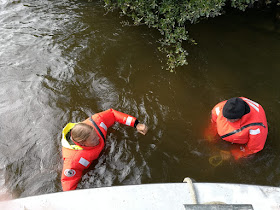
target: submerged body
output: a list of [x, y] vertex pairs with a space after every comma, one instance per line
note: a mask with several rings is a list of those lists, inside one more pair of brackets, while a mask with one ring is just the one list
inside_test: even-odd
[[[63, 191], [74, 190], [77, 186], [83, 174], [83, 171], [89, 167], [93, 160], [97, 159], [104, 147], [107, 133], [107, 129], [113, 125], [116, 122], [129, 126], [134, 127], [144, 124], [138, 124], [138, 120], [134, 117], [117, 111], [112, 109], [110, 109], [103, 112], [92, 115], [91, 117], [82, 122], [90, 126], [92, 126], [95, 132], [98, 136], [98, 144], [94, 146], [84, 146], [80, 143], [75, 142], [71, 137], [71, 131], [77, 123], [68, 123], [64, 128], [62, 132], [62, 145], [63, 167], [62, 173], [61, 180]], [[138, 128], [136, 129], [140, 132]]]
[[225, 105], [227, 101], [219, 102], [212, 110], [212, 129], [224, 140], [236, 144], [240, 144], [240, 146], [237, 150], [236, 148], [231, 150], [231, 153], [234, 157], [236, 159], [247, 156], [251, 154], [256, 153], [263, 149], [265, 144], [268, 132], [268, 129], [266, 117], [263, 107], [259, 104], [247, 98], [243, 97], [238, 97], [241, 99], [248, 105], [245, 105], [249, 108], [248, 113], [244, 114], [240, 119], [233, 120], [229, 119], [224, 116], [223, 111]]

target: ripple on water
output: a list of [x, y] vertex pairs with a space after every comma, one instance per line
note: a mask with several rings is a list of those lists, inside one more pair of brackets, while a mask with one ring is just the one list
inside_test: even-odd
[[[5, 186], [17, 197], [60, 191], [61, 157], [60, 135], [62, 127], [68, 122], [80, 122], [90, 114], [111, 108], [136, 116], [142, 122], [148, 124], [150, 130], [146, 136], [141, 136], [132, 128], [120, 125], [116, 125], [110, 130], [105, 149], [99, 158], [83, 178], [79, 188], [86, 188], [155, 182], [177, 182], [188, 176], [200, 181], [212, 181], [237, 182], [279, 185], [279, 143], [278, 139], [279, 115], [277, 110], [279, 105], [278, 70], [279, 45], [276, 38], [270, 39], [269, 33], [264, 33], [259, 37], [266, 42], [255, 39], [261, 32], [256, 33], [246, 25], [239, 24], [234, 30], [241, 39], [232, 38], [232, 28], [235, 24], [229, 24], [231, 28], [225, 29], [229, 22], [234, 22], [234, 17], [221, 27], [219, 20], [211, 25], [211, 31], [207, 25], [193, 31], [197, 33], [201, 43], [192, 53], [193, 57], [188, 67], [171, 74], [161, 70], [161, 63], [157, 60], [162, 56], [156, 51], [158, 34], [144, 27], [122, 27], [117, 13], [110, 13], [105, 16], [101, 1], [62, 1], [40, 0], [11, 1], [4, 0], [0, 2], [0, 116], [0, 185], [5, 182]], [[267, 103], [266, 108], [271, 127], [265, 150], [253, 159], [224, 163], [215, 168], [209, 165], [208, 158], [212, 151], [202, 136], [202, 125], [207, 119], [211, 108], [220, 100], [237, 93], [255, 96]], [[270, 74], [263, 70], [272, 69]]]

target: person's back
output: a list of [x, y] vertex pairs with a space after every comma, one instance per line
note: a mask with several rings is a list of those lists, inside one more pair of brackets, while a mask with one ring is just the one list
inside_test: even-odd
[[226, 101], [221, 102], [216, 105], [212, 110], [212, 122], [216, 128], [216, 130], [219, 135], [223, 140], [237, 144], [242, 144], [241, 148], [231, 150], [232, 155], [237, 159], [241, 157], [244, 157], [257, 152], [263, 149], [267, 136], [268, 130], [267, 126], [267, 122], [264, 110], [261, 105], [247, 98], [243, 97], [237, 98], [232, 98]]

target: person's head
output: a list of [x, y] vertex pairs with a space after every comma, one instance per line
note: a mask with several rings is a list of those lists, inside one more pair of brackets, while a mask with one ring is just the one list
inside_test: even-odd
[[229, 99], [225, 104], [223, 108], [223, 115], [228, 121], [233, 122], [237, 121], [240, 119], [246, 114], [250, 112], [250, 109], [247, 103], [240, 98], [236, 97]]
[[93, 127], [87, 124], [83, 123], [78, 123], [72, 128], [71, 132], [71, 136], [72, 140], [78, 143], [79, 145], [84, 146], [96, 146], [99, 142], [99, 138]]

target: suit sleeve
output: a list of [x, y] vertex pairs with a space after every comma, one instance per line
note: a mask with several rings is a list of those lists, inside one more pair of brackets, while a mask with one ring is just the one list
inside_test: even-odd
[[98, 114], [104, 121], [106, 125], [110, 127], [111, 126], [116, 122], [118, 122], [125, 125], [129, 126], [134, 127], [135, 123], [139, 122], [138, 121], [136, 118], [130, 115], [117, 111], [113, 109], [109, 109], [103, 112], [98, 113]]
[[204, 134], [205, 138], [209, 141], [213, 141], [215, 136], [217, 135], [217, 127], [216, 123], [217, 117], [216, 107], [218, 106], [215, 106], [211, 111], [211, 122], [210, 122], [205, 130]]
[[235, 149], [231, 151], [232, 153], [232, 154], [236, 160], [243, 157], [247, 157], [248, 155], [256, 153], [262, 150], [265, 144], [265, 143], [267, 136], [267, 128], [261, 127], [255, 127], [255, 129], [250, 129], [249, 132], [249, 139], [247, 145], [241, 146], [240, 149]]
[[83, 170], [81, 169], [71, 167], [69, 164], [65, 163], [64, 162], [61, 178], [61, 182], [63, 190], [63, 191], [67, 191], [74, 190], [76, 189], [79, 182], [82, 176], [83, 172]]
[[217, 118], [221, 113], [222, 115], [222, 110], [221, 103], [217, 104], [211, 111], [211, 121], [212, 123], [216, 123], [217, 119]]

